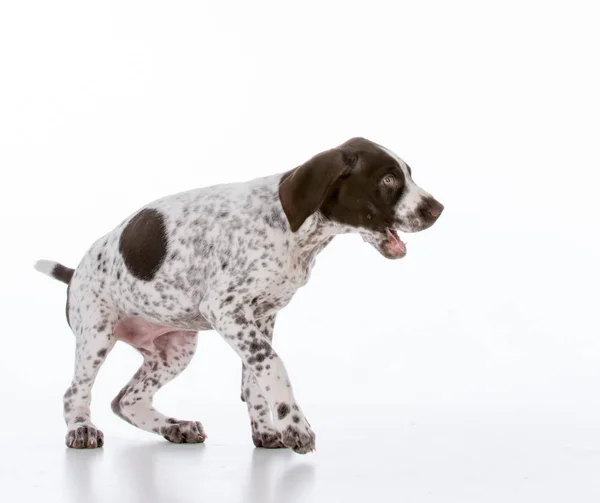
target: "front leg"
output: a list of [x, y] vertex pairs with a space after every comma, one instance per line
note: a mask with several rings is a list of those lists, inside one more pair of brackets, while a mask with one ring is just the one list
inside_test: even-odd
[[[273, 421], [273, 412], [270, 407], [252, 372], [249, 371], [245, 365], [242, 365], [241, 398], [246, 404], [251, 425], [253, 442], [256, 447], [273, 448], [284, 448], [285, 446], [281, 440], [281, 434], [277, 429]], [[273, 333], [276, 315], [272, 315], [255, 321], [256, 325], [260, 329], [262, 336], [272, 344]]]
[[238, 354], [241, 358], [244, 366], [254, 377], [273, 414], [273, 423], [277, 431], [281, 433], [281, 441], [285, 447], [291, 448], [297, 453], [307, 453], [315, 449], [315, 436], [296, 401], [283, 361], [273, 349], [269, 340], [264, 336], [254, 320], [251, 311], [243, 304], [234, 304], [229, 296], [224, 300], [204, 302], [201, 308], [201, 314], [211, 321], [212, 325]]

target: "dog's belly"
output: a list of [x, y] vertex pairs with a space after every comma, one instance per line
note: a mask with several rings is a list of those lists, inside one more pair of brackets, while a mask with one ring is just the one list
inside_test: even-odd
[[204, 325], [198, 325], [198, 329], [183, 329], [153, 322], [138, 316], [130, 316], [120, 320], [114, 327], [113, 332], [117, 339], [125, 342], [138, 349], [143, 349], [152, 350], [156, 339], [165, 335], [176, 332], [180, 332], [194, 334], [199, 330], [206, 330], [211, 328], [207, 321]]

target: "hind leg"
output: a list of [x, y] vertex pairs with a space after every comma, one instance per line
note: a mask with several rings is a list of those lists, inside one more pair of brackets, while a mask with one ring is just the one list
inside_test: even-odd
[[161, 435], [168, 440], [174, 443], [199, 443], [204, 442], [206, 435], [200, 422], [179, 420], [166, 416], [154, 408], [152, 404], [153, 398], [157, 391], [177, 376], [187, 367], [195, 352], [197, 341], [197, 334], [188, 332], [172, 332], [161, 336], [154, 340], [153, 349], [140, 349], [145, 358], [141, 367], [133, 377], [112, 402], [112, 409], [117, 415], [131, 424], [143, 430]]
[[92, 423], [90, 407], [91, 401], [91, 390], [99, 370], [109, 352], [114, 346], [116, 340], [112, 332], [112, 328], [116, 320], [115, 316], [111, 314], [102, 301], [97, 301], [88, 305], [89, 307], [72, 310], [71, 319], [71, 325], [76, 337], [76, 344], [74, 374], [71, 384], [64, 395], [63, 407], [64, 417], [67, 427], [66, 443], [68, 447], [80, 449], [102, 447], [104, 441], [102, 432]]

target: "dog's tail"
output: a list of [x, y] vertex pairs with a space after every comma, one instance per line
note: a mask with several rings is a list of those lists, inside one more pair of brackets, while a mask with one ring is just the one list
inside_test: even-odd
[[34, 264], [35, 269], [51, 277], [64, 283], [69, 284], [73, 275], [75, 270], [67, 267], [54, 261], [44, 260], [39, 260]]

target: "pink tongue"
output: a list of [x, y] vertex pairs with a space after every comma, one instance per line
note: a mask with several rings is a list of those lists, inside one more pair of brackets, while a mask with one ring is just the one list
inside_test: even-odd
[[400, 239], [398, 235], [395, 230], [389, 229], [389, 239], [390, 247], [393, 251], [404, 254], [406, 253], [406, 247], [404, 243]]

